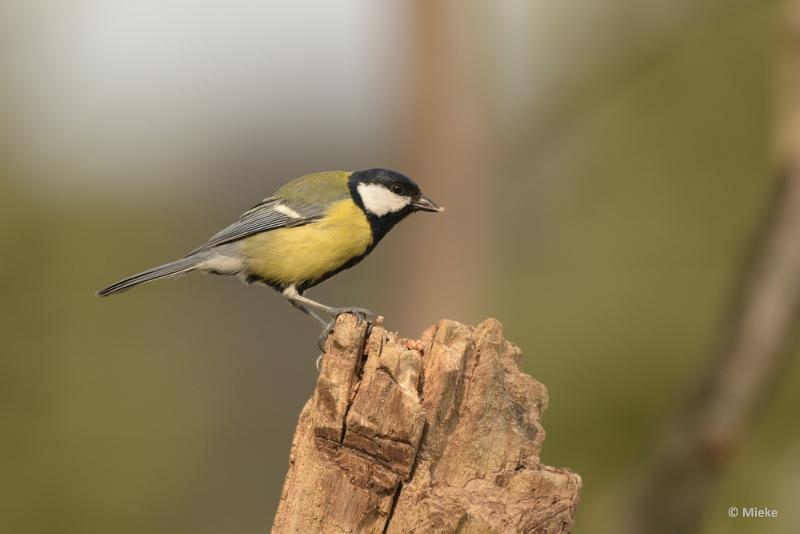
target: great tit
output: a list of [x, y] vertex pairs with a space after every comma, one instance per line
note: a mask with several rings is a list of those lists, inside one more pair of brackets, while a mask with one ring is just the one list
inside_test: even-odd
[[[401, 173], [386, 169], [370, 169], [356, 172], [333, 171], [306, 175], [289, 182], [242, 215], [239, 220], [212, 236], [207, 242], [184, 257], [124, 279], [97, 292], [99, 296], [108, 296], [150, 281], [181, 276], [193, 271], [199, 271], [222, 275], [238, 275], [245, 283], [263, 283], [282, 293], [291, 304], [329, 328], [336, 316], [346, 312], [354, 312], [366, 317], [373, 314], [361, 308], [327, 306], [302, 295], [306, 290], [359, 263], [397, 223], [415, 211], [442, 212], [441, 208], [423, 195], [416, 183]], [[327, 315], [331, 320], [326, 322], [319, 314]]]

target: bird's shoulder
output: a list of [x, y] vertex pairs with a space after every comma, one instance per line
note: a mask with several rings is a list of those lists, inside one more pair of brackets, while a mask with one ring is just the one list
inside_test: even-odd
[[339, 201], [350, 198], [348, 180], [351, 173], [342, 171], [332, 171], [306, 175], [289, 182], [283, 186], [271, 196], [266, 198], [242, 214], [238, 220], [213, 236], [202, 246], [194, 250], [189, 255], [215, 247], [240, 240], [255, 234], [281, 228], [301, 226], [317, 220], [325, 215], [331, 207]]
[[289, 182], [276, 191], [274, 195], [264, 200], [275, 199], [289, 203], [297, 203], [326, 205], [350, 195], [348, 182], [351, 172], [339, 171], [328, 171], [305, 175]]
[[240, 221], [245, 221], [255, 216], [262, 216], [266, 213], [272, 214], [276, 213], [289, 216], [289, 225], [304, 224], [323, 215], [338, 201], [351, 198], [348, 182], [351, 172], [341, 171], [328, 171], [304, 175], [285, 184], [272, 195], [264, 199], [240, 216]]

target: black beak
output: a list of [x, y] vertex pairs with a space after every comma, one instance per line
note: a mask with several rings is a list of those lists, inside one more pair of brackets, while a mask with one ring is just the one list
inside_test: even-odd
[[412, 206], [417, 210], [432, 212], [443, 212], [444, 208], [439, 206], [431, 200], [423, 195], [418, 196], [420, 197], [411, 202], [411, 206]]

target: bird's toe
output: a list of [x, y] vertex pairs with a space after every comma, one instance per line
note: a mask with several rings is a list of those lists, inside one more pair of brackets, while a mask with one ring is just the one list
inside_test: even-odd
[[361, 319], [369, 322], [373, 322], [377, 315], [372, 311], [364, 308], [356, 307], [341, 307], [334, 309], [334, 317], [337, 317], [342, 314], [348, 313], [353, 314], [357, 316]]

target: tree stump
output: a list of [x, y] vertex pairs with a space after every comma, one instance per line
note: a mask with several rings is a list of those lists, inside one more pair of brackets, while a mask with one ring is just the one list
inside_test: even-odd
[[542, 466], [539, 455], [545, 434], [539, 420], [547, 404], [547, 388], [520, 370], [521, 351], [502, 337], [502, 324], [491, 318], [474, 328], [444, 319], [423, 334], [421, 341], [408, 340], [386, 330], [379, 321], [372, 326], [352, 315], [341, 315], [328, 339], [315, 392], [302, 410], [293, 441], [289, 465], [272, 533], [425, 533], [448, 532], [475, 533], [564, 533], [570, 530], [582, 484], [580, 476], [570, 470]]

